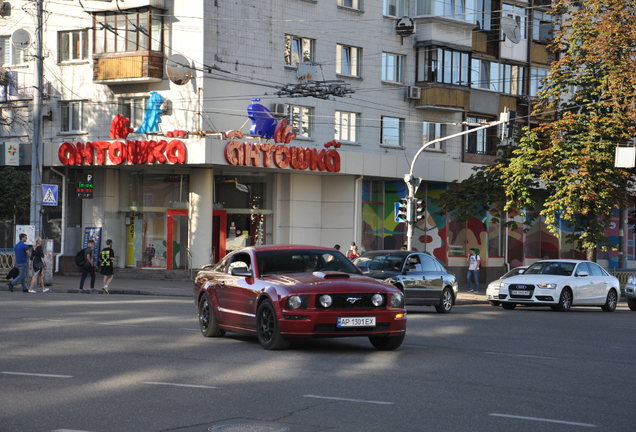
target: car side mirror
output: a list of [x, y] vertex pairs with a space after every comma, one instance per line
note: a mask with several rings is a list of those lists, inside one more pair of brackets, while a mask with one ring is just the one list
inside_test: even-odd
[[588, 272], [586, 271], [581, 271], [577, 273], [577, 276], [580, 277], [585, 277], [589, 276]]
[[364, 265], [358, 265], [359, 270], [364, 274], [368, 274], [370, 271], [369, 267]]
[[252, 271], [250, 269], [249, 271], [247, 267], [236, 267], [231, 269], [231, 274], [232, 276], [245, 277], [253, 277]]

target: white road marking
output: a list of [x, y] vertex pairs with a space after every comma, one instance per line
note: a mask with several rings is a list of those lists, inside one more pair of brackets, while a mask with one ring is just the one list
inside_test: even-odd
[[160, 385], [173, 386], [180, 387], [199, 388], [216, 389], [219, 387], [209, 386], [200, 385], [182, 384], [175, 383], [157, 382], [142, 382], [142, 384], [155, 385]]
[[515, 354], [510, 353], [490, 352], [486, 352], [485, 354], [497, 355], [510, 356], [520, 357], [529, 358], [543, 359], [550, 360], [556, 360], [558, 359], [554, 357], [540, 356], [533, 355]]
[[313, 395], [305, 395], [302, 397], [312, 398], [343, 401], [362, 403], [367, 403], [385, 405], [392, 405], [393, 403], [394, 402], [375, 401], [365, 400], [353, 399], [334, 397], [329, 397]]
[[44, 374], [32, 373], [12, 372], [7, 372], [5, 371], [0, 373], [4, 374], [11, 375], [32, 376], [41, 377], [60, 378], [71, 378], [74, 376], [64, 375]]
[[58, 429], [51, 432], [90, 432], [88, 431], [74, 430], [64, 429]]
[[562, 424], [586, 427], [590, 427], [594, 428], [599, 426], [596, 425], [583, 423], [564, 421], [549, 419], [531, 417], [511, 415], [501, 414], [495, 413], [491, 413], [490, 416], [509, 418], [534, 421], [544, 422]]
[[126, 324], [115, 323], [111, 323], [102, 322], [97, 324], [111, 326], [115, 326], [132, 327], [139, 327], [138, 325]]

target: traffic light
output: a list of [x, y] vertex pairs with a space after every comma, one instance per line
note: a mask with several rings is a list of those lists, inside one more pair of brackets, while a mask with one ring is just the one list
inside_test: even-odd
[[420, 199], [414, 199], [412, 204], [413, 210], [412, 209], [413, 219], [413, 223], [417, 224], [420, 220], [424, 218], [425, 208], [424, 201]]
[[409, 204], [409, 198], [401, 198], [396, 206], [396, 221], [404, 222], [408, 222], [410, 219], [411, 210]]

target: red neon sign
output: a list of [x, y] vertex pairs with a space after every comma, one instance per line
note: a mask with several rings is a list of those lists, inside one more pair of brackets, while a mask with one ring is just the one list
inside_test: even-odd
[[341, 163], [340, 156], [337, 150], [314, 149], [291, 146], [279, 145], [263, 143], [253, 143], [233, 141], [229, 141], [225, 147], [225, 158], [228, 163], [232, 165], [252, 166], [256, 167], [261, 166], [261, 160], [264, 167], [271, 167], [272, 159], [276, 167], [284, 169], [289, 167], [296, 170], [307, 170], [305, 169], [333, 172], [340, 172], [340, 167]]
[[101, 141], [73, 144], [65, 141], [58, 150], [58, 158], [63, 165], [91, 165], [95, 163], [99, 165], [106, 165], [106, 155], [113, 165], [120, 165], [127, 161], [130, 164], [159, 163], [164, 164], [168, 161], [173, 164], [182, 164], [186, 162], [186, 156], [187, 152], [185, 144], [179, 140], [172, 140], [168, 142], [164, 140], [156, 141], [152, 140], [134, 141], [129, 140], [125, 143], [120, 141], [111, 142]]

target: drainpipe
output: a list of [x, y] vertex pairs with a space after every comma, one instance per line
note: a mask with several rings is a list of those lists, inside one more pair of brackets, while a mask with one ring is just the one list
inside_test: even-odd
[[50, 167], [50, 170], [55, 173], [62, 177], [62, 196], [64, 200], [62, 208], [62, 214], [61, 247], [60, 253], [55, 255], [55, 273], [59, 272], [59, 261], [60, 257], [64, 254], [65, 247], [66, 229], [66, 195], [67, 197], [66, 190], [67, 184], [66, 180], [66, 176], [52, 167]]
[[361, 205], [361, 200], [359, 195], [360, 187], [360, 183], [364, 176], [360, 176], [355, 179], [355, 196], [354, 200], [355, 204], [354, 209], [354, 237], [356, 244], [362, 247], [362, 243], [358, 234], [358, 220], [359, 208]]

